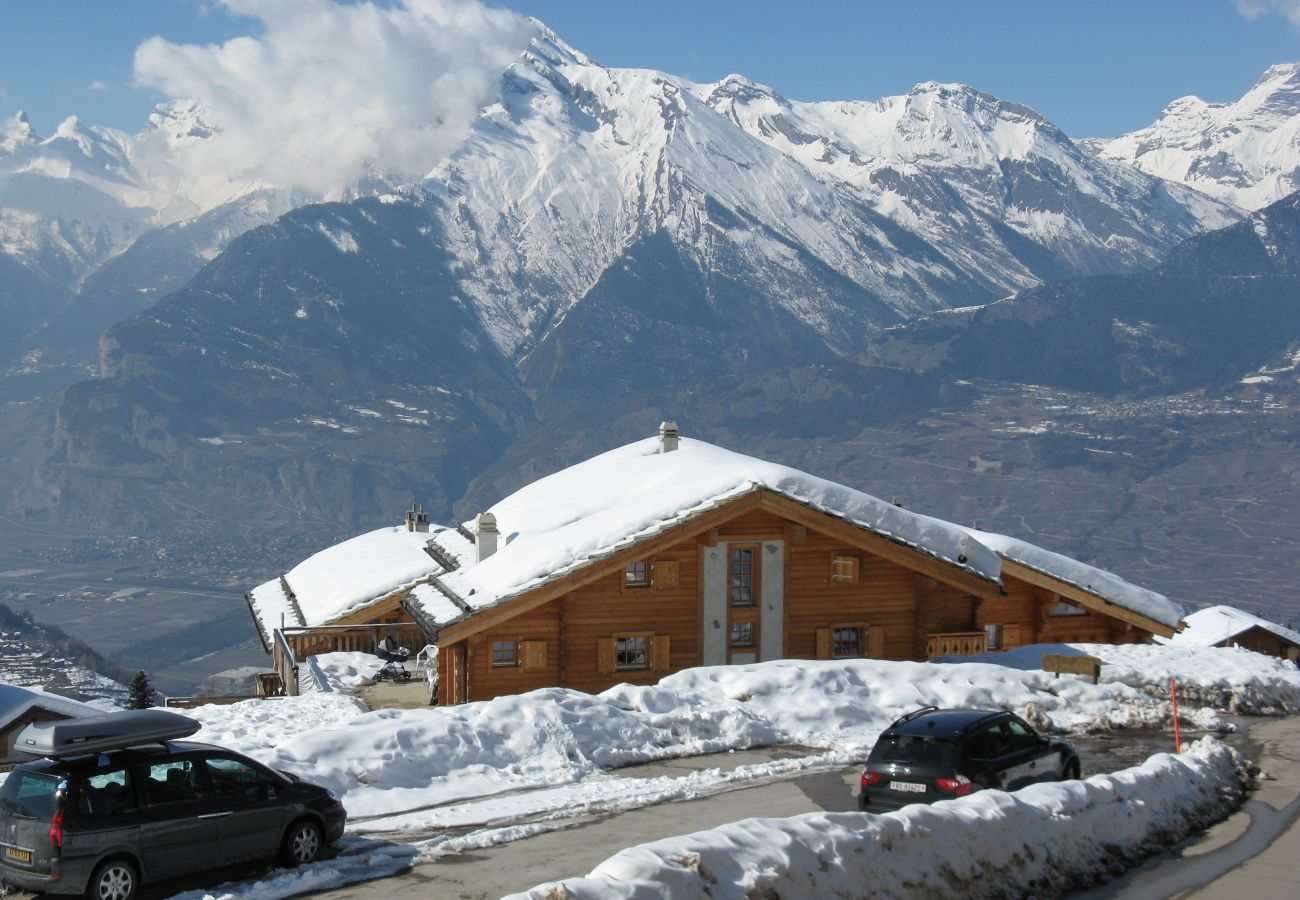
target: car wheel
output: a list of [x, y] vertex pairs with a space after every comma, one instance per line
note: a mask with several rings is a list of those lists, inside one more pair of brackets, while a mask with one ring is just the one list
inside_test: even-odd
[[138, 887], [138, 876], [135, 866], [126, 859], [110, 859], [100, 864], [96, 869], [88, 885], [87, 896], [95, 900], [131, 900], [135, 897]]
[[281, 849], [281, 860], [287, 867], [294, 867], [314, 861], [319, 854], [323, 843], [321, 828], [312, 820], [304, 819], [294, 823], [286, 833]]

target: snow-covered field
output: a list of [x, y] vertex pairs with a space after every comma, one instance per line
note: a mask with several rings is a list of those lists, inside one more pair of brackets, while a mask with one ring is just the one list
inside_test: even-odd
[[[1300, 709], [1300, 669], [1240, 650], [1081, 646], [1038, 646], [994, 657], [1000, 662], [785, 661], [681, 671], [652, 686], [619, 685], [597, 696], [556, 688], [457, 706], [367, 711], [353, 691], [376, 666], [369, 654], [331, 654], [317, 659], [317, 688], [299, 697], [193, 709], [203, 728], [195, 738], [220, 743], [335, 789], [350, 812], [349, 836], [338, 859], [233, 890], [229, 896], [285, 896], [323, 877], [329, 883], [366, 878], [463, 849], [500, 843], [559, 826], [578, 812], [617, 810], [715, 792], [733, 783], [816, 769], [838, 769], [864, 759], [881, 731], [900, 714], [925, 704], [1012, 709], [1045, 731], [1066, 732], [1172, 727], [1169, 674], [1178, 680], [1183, 727], [1210, 731], [1231, 729], [1204, 700], [1224, 710], [1289, 711]], [[815, 821], [739, 826], [687, 852], [708, 856], [716, 842], [762, 845], [757, 829], [824, 834], [827, 841], [855, 840], [893, 849], [920, 825], [951, 838], [975, 818], [988, 817], [990, 834], [1040, 834], [1047, 841], [1074, 841], [1062, 828], [1045, 826], [1068, 813], [1097, 833], [1121, 829], [1120, 858], [1142, 852], [1152, 838], [1133, 830], [1135, 815], [1151, 833], [1168, 836], [1171, 821], [1218, 816], [1224, 808], [1169, 788], [1170, 783], [1227, 784], [1235, 777], [1231, 755], [1211, 742], [1189, 757], [1156, 757], [1143, 768], [1091, 779], [1087, 786], [1044, 786], [1007, 798], [983, 793], [963, 807], [908, 810], [898, 820], [826, 814]], [[674, 778], [621, 778], [616, 769], [634, 763], [775, 744], [800, 744], [820, 751], [811, 755]], [[1044, 652], [1085, 652], [1105, 659], [1102, 684], [1029, 668]], [[1048, 874], [1039, 874], [1004, 848], [987, 863], [1008, 877], [1073, 879], [1052, 860], [1054, 842], [1032, 855]], [[905, 858], [920, 858], [933, 843], [907, 837]], [[804, 863], [812, 858], [788, 835], [776, 842]], [[440, 833], [451, 827], [477, 829], [453, 839]]]

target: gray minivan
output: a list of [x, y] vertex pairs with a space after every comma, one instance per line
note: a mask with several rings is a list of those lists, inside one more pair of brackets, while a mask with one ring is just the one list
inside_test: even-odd
[[15, 748], [51, 755], [16, 766], [0, 788], [0, 881], [28, 890], [51, 893], [87, 893], [101, 900], [131, 900], [141, 883], [248, 861], [277, 857], [290, 866], [314, 861], [323, 846], [341, 837], [347, 815], [338, 799], [327, 789], [271, 769], [234, 752], [212, 745], [167, 739], [142, 741], [141, 734], [192, 734], [199, 726], [194, 720], [161, 710], [144, 710], [31, 726], [20, 734]]

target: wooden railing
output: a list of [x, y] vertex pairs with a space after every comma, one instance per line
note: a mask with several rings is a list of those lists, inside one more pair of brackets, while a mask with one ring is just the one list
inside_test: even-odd
[[984, 631], [963, 632], [927, 635], [926, 644], [926, 656], [931, 659], [943, 656], [971, 656], [984, 653], [987, 649], [987, 637]]
[[281, 630], [288, 647], [298, 660], [316, 654], [345, 651], [374, 653], [379, 641], [391, 634], [399, 644], [408, 648], [413, 656], [428, 643], [428, 638], [420, 627], [412, 623], [389, 623], [383, 624], [324, 626], [291, 626]]

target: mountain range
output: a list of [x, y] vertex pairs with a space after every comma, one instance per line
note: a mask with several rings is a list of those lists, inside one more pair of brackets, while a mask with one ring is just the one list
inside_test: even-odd
[[[325, 540], [392, 518], [415, 498], [441, 518], [468, 514], [520, 483], [677, 418], [690, 433], [890, 495], [892, 486], [937, 514], [1014, 532], [1037, 529], [1063, 497], [985, 482], [976, 498], [950, 493], [945, 469], [990, 478], [1012, 469], [1105, 477], [1128, 488], [1049, 535], [1053, 549], [1150, 573], [1156, 590], [1185, 587], [1167, 571], [1097, 538], [1135, 508], [1127, 489], [1207, 456], [1195, 437], [1171, 442], [1167, 426], [1176, 406], [1185, 429], [1247, 443], [1279, 475], [1278, 448], [1294, 430], [1295, 200], [1265, 205], [1295, 179], [1298, 65], [1276, 66], [1237, 104], [1173, 103], [1150, 129], [1110, 141], [1073, 141], [1035, 111], [961, 85], [928, 82], [882, 101], [796, 102], [737, 75], [703, 85], [660, 72], [602, 67], [540, 26], [458, 147], [415, 183], [381, 172], [313, 198], [270, 183], [184, 189], [151, 179], [168, 147], [206, 135], [201, 104], [169, 104], [138, 137], [68, 123], [43, 140], [20, 118], [0, 128], [0, 357], [8, 360], [0, 394], [9, 400], [12, 511], [26, 522], [55, 521], [176, 535], [178, 541], [241, 539], [251, 558], [265, 535], [292, 529]], [[1073, 411], [1110, 409], [1092, 436], [1043, 412], [1049, 396]], [[1264, 604], [1274, 589], [1241, 576], [1213, 589]], [[933, 471], [883, 467], [869, 443], [896, 461], [930, 459]], [[1177, 499], [1140, 515], [1196, 520]], [[1227, 427], [1229, 420], [1269, 429], [1271, 437]], [[1135, 460], [1102, 458], [1117, 445]]]

